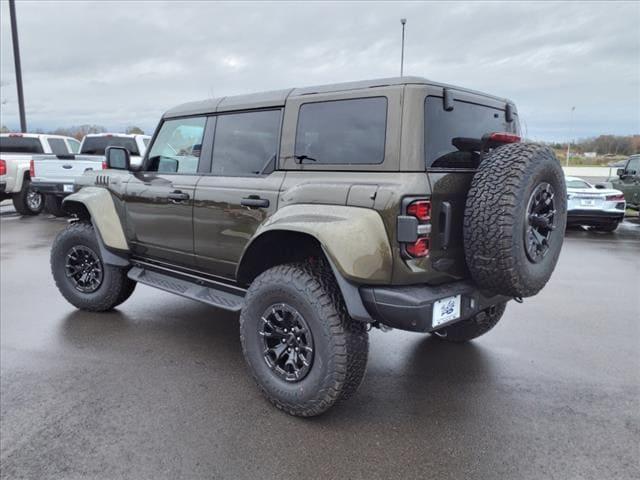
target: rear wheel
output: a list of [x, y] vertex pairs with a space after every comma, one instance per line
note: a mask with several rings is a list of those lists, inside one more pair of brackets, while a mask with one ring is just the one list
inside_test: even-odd
[[456, 323], [450, 326], [432, 332], [437, 338], [451, 342], [459, 343], [468, 341], [483, 335], [492, 329], [498, 322], [504, 313], [506, 307], [506, 303], [501, 303], [482, 311], [470, 318]]
[[44, 199], [42, 194], [34, 189], [29, 178], [25, 178], [23, 182], [21, 191], [17, 193], [13, 194], [12, 198], [14, 207], [19, 214], [24, 215], [38, 215], [44, 209]]
[[92, 225], [84, 222], [76, 222], [68, 226], [58, 234], [53, 243], [51, 254], [51, 267], [53, 276], [58, 289], [67, 301], [78, 308], [89, 311], [107, 311], [124, 302], [134, 291], [136, 282], [128, 278], [126, 270], [121, 268], [106, 264], [102, 260], [96, 234]]
[[46, 212], [51, 214], [57, 217], [62, 217], [67, 216], [67, 214], [62, 207], [62, 202], [63, 198], [58, 196], [52, 195], [45, 195], [45, 204], [44, 208]]
[[255, 381], [268, 399], [277, 407], [292, 415], [308, 417], [321, 414], [338, 401], [346, 399], [356, 391], [365, 374], [368, 351], [368, 335], [365, 324], [352, 320], [348, 315], [339, 290], [329, 269], [323, 265], [302, 263], [276, 266], [261, 274], [248, 289], [240, 319], [240, 330], [244, 356]]

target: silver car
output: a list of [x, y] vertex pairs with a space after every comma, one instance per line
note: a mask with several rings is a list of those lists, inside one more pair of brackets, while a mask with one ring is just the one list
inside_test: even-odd
[[580, 178], [566, 176], [566, 181], [568, 198], [567, 211], [567, 225], [589, 226], [602, 231], [613, 232], [624, 217], [626, 205], [623, 193], [619, 190], [602, 188], [597, 188]]

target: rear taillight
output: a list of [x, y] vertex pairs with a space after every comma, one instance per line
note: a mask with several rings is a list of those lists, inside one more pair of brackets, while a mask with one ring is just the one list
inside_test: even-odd
[[521, 137], [515, 134], [504, 132], [494, 132], [489, 135], [488, 139], [493, 142], [498, 143], [505, 143], [503, 144], [512, 143], [518, 143], [521, 141]]
[[30, 177], [33, 178], [35, 177], [35, 168], [34, 161], [32, 158], [30, 161]]
[[614, 194], [612, 195], [607, 195], [606, 197], [606, 201], [624, 201], [625, 199], [623, 194]]
[[402, 244], [402, 250], [405, 256], [411, 258], [420, 258], [428, 256], [430, 247], [431, 217], [431, 201], [424, 199], [416, 199], [407, 204], [404, 210], [404, 214], [399, 217], [398, 225], [399, 227], [399, 239]]
[[106, 161], [102, 161], [102, 169], [104, 170], [108, 169], [108, 166]]
[[416, 217], [419, 221], [423, 221], [425, 222], [430, 221], [431, 209], [431, 205], [430, 201], [424, 200], [419, 200], [411, 203], [407, 208], [407, 214]]
[[1, 159], [0, 160], [0, 175], [6, 175], [7, 171], [6, 166], [6, 161]]

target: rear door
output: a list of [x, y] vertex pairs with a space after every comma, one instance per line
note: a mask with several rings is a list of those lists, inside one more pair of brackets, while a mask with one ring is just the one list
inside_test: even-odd
[[202, 177], [196, 188], [194, 212], [194, 234], [196, 261], [199, 268], [209, 273], [234, 279], [236, 267], [244, 249], [260, 224], [276, 211], [279, 192], [284, 178], [284, 172], [274, 171], [278, 155], [282, 113], [281, 109], [262, 110], [224, 113], [217, 115], [213, 147], [212, 163], [209, 174]]
[[195, 188], [200, 176], [198, 169], [201, 164], [201, 159], [210, 155], [210, 148], [203, 148], [203, 141], [207, 120], [205, 115], [165, 120], [162, 125], [149, 151], [147, 159], [140, 172], [135, 172], [127, 185], [124, 198], [126, 209], [128, 235], [134, 254], [180, 266], [191, 267], [195, 264], [193, 244], [193, 211]]
[[614, 183], [614, 187], [624, 192], [625, 200], [629, 203], [636, 205], [640, 204], [640, 156], [635, 155], [630, 158], [625, 167], [625, 173], [618, 181]]

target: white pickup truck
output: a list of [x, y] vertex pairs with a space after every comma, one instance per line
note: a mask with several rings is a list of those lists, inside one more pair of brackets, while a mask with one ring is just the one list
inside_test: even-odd
[[79, 152], [80, 143], [74, 138], [56, 135], [11, 133], [2, 133], [0, 137], [0, 200], [12, 199], [16, 211], [22, 215], [38, 215], [44, 207], [43, 195], [32, 187], [33, 172], [30, 168], [33, 156], [41, 154], [63, 154], [67, 155]]
[[147, 146], [151, 137], [147, 135], [111, 133], [103, 133], [99, 134], [89, 134], [84, 137], [80, 147], [78, 155], [41, 155], [33, 158], [33, 188], [45, 195], [46, 210], [53, 215], [62, 216], [66, 214], [62, 208], [62, 199], [75, 191], [75, 178], [82, 175], [87, 171], [100, 170], [104, 168], [103, 164], [106, 147], [114, 146], [126, 148], [130, 153], [132, 167], [140, 166]]

